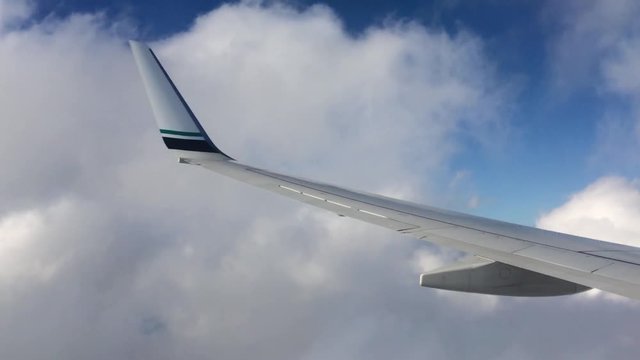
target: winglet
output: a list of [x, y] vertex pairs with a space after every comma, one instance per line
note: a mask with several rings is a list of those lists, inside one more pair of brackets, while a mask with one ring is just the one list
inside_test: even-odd
[[178, 153], [180, 159], [198, 159], [223, 160], [233, 160], [218, 148], [207, 134], [165, 70], [152, 50], [145, 44], [135, 41], [129, 41], [130, 46], [140, 74], [158, 126], [163, 140], [167, 148]]

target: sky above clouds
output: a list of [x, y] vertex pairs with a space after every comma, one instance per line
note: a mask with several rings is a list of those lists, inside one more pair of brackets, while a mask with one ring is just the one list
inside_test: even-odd
[[180, 165], [164, 150], [126, 41], [133, 37], [149, 42], [216, 143], [234, 157], [258, 166], [415, 201], [586, 236], [640, 246], [639, 117], [640, 8], [634, 1], [488, 2], [481, 5], [450, 1], [355, 4], [341, 1], [313, 4], [306, 2], [185, 3], [177, 8], [174, 2], [3, 0], [0, 4], [0, 154], [3, 167], [0, 196], [0, 357], [10, 359], [149, 359], [248, 359], [298, 359], [635, 358], [637, 342], [638, 303], [596, 291], [576, 296], [544, 299], [519, 299], [454, 293], [419, 288], [418, 274], [459, 257], [459, 253], [298, 204], [199, 169]]

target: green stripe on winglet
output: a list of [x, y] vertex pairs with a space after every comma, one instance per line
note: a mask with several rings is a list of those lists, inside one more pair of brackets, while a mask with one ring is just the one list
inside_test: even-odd
[[202, 137], [202, 134], [198, 132], [190, 132], [178, 131], [172, 130], [160, 129], [160, 133], [167, 134], [185, 136], [195, 136]]

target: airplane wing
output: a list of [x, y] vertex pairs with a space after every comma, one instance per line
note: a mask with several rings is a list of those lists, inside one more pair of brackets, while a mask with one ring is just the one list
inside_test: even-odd
[[206, 133], [151, 49], [142, 43], [131, 41], [130, 45], [165, 145], [176, 154], [181, 163], [196, 165], [241, 181], [341, 215], [354, 218], [437, 244], [458, 249], [474, 256], [422, 275], [420, 281], [422, 286], [460, 291], [517, 296], [546, 296], [570, 294], [596, 288], [640, 300], [640, 248], [628, 246], [529, 227], [426, 206], [261, 169], [240, 163], [223, 153]]

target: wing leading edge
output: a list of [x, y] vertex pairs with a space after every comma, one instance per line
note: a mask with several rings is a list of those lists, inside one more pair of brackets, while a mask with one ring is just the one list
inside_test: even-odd
[[580, 292], [590, 288], [597, 288], [640, 300], [640, 248], [627, 246], [493, 220], [417, 204], [260, 169], [237, 162], [222, 152], [213, 142], [193, 114], [155, 55], [145, 44], [131, 41], [130, 44], [165, 145], [177, 154], [181, 163], [197, 165], [246, 183], [346, 216], [351, 217], [441, 245], [455, 248], [469, 253], [484, 261], [470, 262], [422, 275], [421, 285], [462, 291], [525, 296], [558, 295]]

